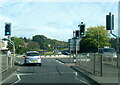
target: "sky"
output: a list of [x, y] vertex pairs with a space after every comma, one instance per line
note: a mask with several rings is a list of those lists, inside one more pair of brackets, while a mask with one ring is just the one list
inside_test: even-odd
[[48, 2], [49, 1], [35, 0], [22, 0], [14, 1], [16, 0], [9, 1], [5, 0], [5, 1], [0, 3], [0, 39], [3, 38], [5, 38], [4, 34], [5, 24], [6, 22], [10, 22], [11, 24], [11, 32], [12, 30], [11, 36], [22, 37], [32, 38], [32, 36], [37, 35], [44, 35], [49, 38], [55, 39], [63, 41], [69, 41], [67, 40], [73, 37], [73, 30], [79, 30], [78, 25], [82, 22], [84, 22], [86, 24], [86, 28], [90, 27], [91, 26], [97, 26], [101, 25], [105, 26], [106, 24], [106, 15], [108, 15], [110, 11], [115, 17], [115, 28], [113, 31], [114, 34], [118, 35], [118, 1], [114, 2], [113, 0], [109, 0], [101, 1], [101, 2], [97, 0], [90, 1], [92, 2], [85, 0], [84, 2], [79, 0], [77, 1], [70, 0], [66, 1], [63, 0], [59, 1], [51, 0]]

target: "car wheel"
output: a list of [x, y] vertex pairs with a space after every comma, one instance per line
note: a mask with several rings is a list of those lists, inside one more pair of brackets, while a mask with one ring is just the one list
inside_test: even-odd
[[43, 64], [39, 63], [39, 67], [40, 66]]
[[26, 60], [24, 60], [24, 65], [26, 65]]

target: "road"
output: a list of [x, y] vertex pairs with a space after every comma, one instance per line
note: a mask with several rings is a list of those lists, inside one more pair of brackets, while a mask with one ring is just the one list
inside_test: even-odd
[[[53, 58], [42, 58], [42, 66], [33, 65], [29, 65], [25, 66], [24, 64], [18, 65], [19, 68], [18, 68], [17, 72], [16, 72], [5, 81], [3, 85], [6, 83], [10, 83], [12, 85], [19, 84], [32, 83], [36, 84], [34, 83], [86, 83], [86, 84], [90, 83], [94, 83], [94, 82], [87, 78], [82, 74], [81, 73], [74, 70], [70, 67], [60, 62]], [[16, 59], [20, 61], [19, 62], [23, 63], [23, 60], [25, 59], [21, 58]], [[94, 84], [90, 84], [88, 85], [92, 85]]]

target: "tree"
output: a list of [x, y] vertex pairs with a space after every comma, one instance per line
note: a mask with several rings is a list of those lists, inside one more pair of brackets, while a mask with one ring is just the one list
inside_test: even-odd
[[40, 49], [47, 50], [48, 51], [52, 51], [54, 47], [54, 46], [58, 46], [62, 45], [63, 46], [67, 46], [67, 43], [63, 41], [59, 41], [54, 39], [53, 40], [46, 37], [42, 35], [35, 35], [34, 37], [33, 35], [32, 41], [36, 42], [40, 45]]
[[32, 42], [28, 42], [27, 46], [29, 50], [37, 50], [41, 47], [40, 46], [37, 42], [30, 41]]
[[[17, 53], [21, 53], [22, 50], [21, 49], [25, 47], [25, 43], [23, 39], [16, 37], [11, 37], [11, 40], [14, 42], [16, 51]], [[12, 50], [12, 46], [9, 42], [8, 44], [8, 48], [11, 50]]]
[[34, 37], [33, 35], [32, 41], [37, 42], [40, 46], [41, 49], [45, 49], [45, 42], [46, 44], [45, 40], [46, 42], [46, 37], [42, 35], [35, 35]]
[[89, 51], [93, 52], [97, 52], [98, 50], [98, 48], [103, 48], [105, 46], [110, 46], [109, 39], [110, 41], [109, 35], [110, 35], [108, 31], [104, 29], [106, 28], [103, 26], [98, 26], [96, 27], [90, 27], [87, 29], [85, 38], [82, 39], [80, 43], [80, 48], [82, 52], [91, 52]]

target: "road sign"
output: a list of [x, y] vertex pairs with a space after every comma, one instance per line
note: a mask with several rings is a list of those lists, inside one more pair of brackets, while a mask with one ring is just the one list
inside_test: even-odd
[[77, 47], [77, 51], [81, 50], [80, 49], [79, 50], [80, 46], [77, 40], [75, 39], [69, 39], [68, 44], [69, 42], [69, 50], [71, 51], [75, 51]]

